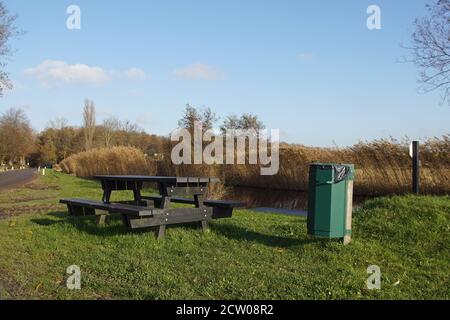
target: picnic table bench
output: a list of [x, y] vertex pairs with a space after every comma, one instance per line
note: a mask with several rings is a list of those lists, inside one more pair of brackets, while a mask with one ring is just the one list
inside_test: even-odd
[[[158, 227], [158, 240], [165, 236], [166, 225], [196, 222], [200, 222], [203, 230], [208, 230], [208, 220], [231, 217], [234, 208], [245, 207], [245, 203], [237, 201], [217, 200], [208, 200], [204, 199], [209, 183], [217, 183], [220, 179], [197, 177], [172, 177], [156, 176], [118, 175], [114, 176], [106, 175], [93, 176], [102, 183], [103, 195], [101, 201], [88, 200], [75, 198], [67, 199], [61, 199], [60, 203], [66, 204], [70, 216], [79, 216], [96, 215], [98, 224], [104, 224], [108, 215], [117, 213], [122, 215], [123, 223], [131, 229]], [[133, 191], [133, 200], [118, 202], [110, 202], [112, 191], [127, 190]], [[159, 195], [142, 196], [143, 183], [157, 183]], [[194, 205], [190, 208], [170, 208], [170, 203], [180, 203]]]

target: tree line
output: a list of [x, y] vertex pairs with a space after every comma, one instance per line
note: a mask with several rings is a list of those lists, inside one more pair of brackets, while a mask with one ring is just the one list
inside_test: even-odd
[[[71, 155], [95, 148], [118, 146], [131, 146], [139, 149], [149, 156], [157, 158], [168, 151], [171, 144], [169, 136], [161, 136], [147, 133], [136, 124], [128, 120], [121, 120], [114, 116], [104, 119], [101, 123], [97, 123], [95, 105], [92, 100], [86, 99], [83, 110], [83, 122], [82, 126], [69, 125], [67, 120], [63, 118], [57, 118], [48, 122], [46, 128], [39, 132], [33, 129], [31, 123], [24, 110], [19, 108], [11, 108], [0, 115], [0, 165], [21, 166], [27, 165], [34, 166], [51, 165], [60, 162]], [[205, 129], [211, 129], [217, 126], [223, 132], [228, 129], [254, 129], [257, 131], [266, 128], [256, 115], [245, 113], [239, 116], [235, 115], [230, 115], [225, 118], [220, 126], [218, 124], [219, 118], [211, 108], [200, 109], [187, 104], [177, 126], [192, 130], [196, 121], [200, 121]]]

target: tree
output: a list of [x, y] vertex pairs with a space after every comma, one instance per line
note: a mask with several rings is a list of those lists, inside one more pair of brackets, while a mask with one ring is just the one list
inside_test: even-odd
[[86, 99], [85, 101], [83, 113], [84, 128], [85, 145], [85, 149], [88, 150], [92, 148], [96, 125], [95, 108], [94, 102], [92, 100]]
[[[46, 137], [40, 140], [48, 143], [53, 145], [55, 152], [55, 161], [60, 162], [72, 153], [73, 143], [74, 138], [76, 134], [75, 129], [67, 125], [67, 119], [63, 118], [57, 118], [49, 122], [46, 129], [39, 135], [39, 138]], [[50, 162], [50, 160], [46, 160], [46, 162]], [[51, 150], [48, 147], [47, 150]]]
[[58, 161], [57, 157], [57, 148], [55, 145], [55, 129], [47, 129], [40, 133], [37, 139], [37, 153], [33, 162], [35, 162], [34, 165], [42, 165], [47, 164], [54, 163]]
[[257, 115], [254, 115], [250, 113], [243, 113], [240, 118], [235, 115], [231, 115], [226, 118], [220, 128], [222, 134], [225, 134], [227, 130], [233, 130], [239, 129], [243, 130], [254, 129], [258, 133], [265, 128], [265, 125], [259, 120]]
[[115, 134], [115, 141], [116, 139], [118, 145], [129, 146], [136, 146], [137, 138], [142, 132], [142, 128], [141, 130], [138, 125], [134, 123], [129, 120], [124, 120], [126, 121], [119, 121], [119, 126], [118, 130]]
[[205, 131], [213, 128], [214, 125], [218, 120], [215, 113], [210, 107], [200, 110], [188, 104], [187, 104], [185, 108], [184, 113], [182, 117], [178, 122], [179, 127], [187, 129], [192, 133], [194, 129], [195, 122], [201, 122], [203, 130]]
[[1, 162], [6, 161], [13, 163], [18, 161], [22, 164], [25, 164], [25, 157], [32, 151], [34, 139], [34, 135], [28, 119], [26, 115], [22, 109], [11, 108], [1, 115], [0, 120], [0, 142], [1, 148], [0, 150]]
[[120, 130], [121, 130], [127, 133], [138, 133], [140, 130], [139, 126], [129, 120], [124, 120], [123, 122], [119, 123], [120, 125]]
[[434, 0], [434, 4], [427, 5], [428, 13], [426, 17], [415, 19], [415, 30], [411, 37], [411, 47], [406, 47], [412, 51], [412, 59], [406, 60], [414, 63], [420, 69], [419, 82], [421, 83], [420, 90], [423, 92], [429, 92], [435, 90], [440, 90], [443, 95], [443, 100], [450, 104], [450, 0]]
[[119, 129], [121, 124], [120, 125], [120, 121], [115, 117], [111, 116], [109, 117], [103, 121], [103, 138], [104, 144], [106, 147], [110, 147], [112, 145], [113, 139], [116, 133]]
[[47, 125], [47, 128], [51, 128], [56, 130], [60, 130], [66, 127], [67, 127], [68, 120], [62, 117], [60, 117], [53, 120], [50, 120]]
[[18, 15], [11, 15], [4, 5], [2, 1], [0, 1], [0, 97], [2, 96], [5, 89], [12, 89], [12, 84], [9, 78], [8, 74], [4, 69], [6, 65], [6, 61], [8, 57], [12, 54], [12, 50], [8, 43], [11, 38], [18, 35], [19, 33], [14, 25]]

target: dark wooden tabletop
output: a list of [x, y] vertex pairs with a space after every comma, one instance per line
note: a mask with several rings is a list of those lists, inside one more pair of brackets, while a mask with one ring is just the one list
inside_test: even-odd
[[166, 183], [171, 183], [175, 184], [182, 183], [190, 183], [194, 184], [199, 183], [217, 183], [221, 181], [217, 178], [211, 177], [181, 177], [159, 176], [155, 176], [133, 175], [97, 175], [92, 178], [98, 180], [108, 181], [106, 180], [124, 181], [151, 182]]

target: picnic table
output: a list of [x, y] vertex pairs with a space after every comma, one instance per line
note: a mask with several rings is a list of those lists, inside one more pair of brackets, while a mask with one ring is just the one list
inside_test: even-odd
[[142, 200], [142, 196], [141, 191], [143, 188], [144, 183], [156, 183], [161, 196], [164, 197], [194, 195], [201, 195], [205, 194], [209, 183], [217, 183], [221, 181], [217, 178], [195, 177], [178, 177], [156, 176], [128, 175], [97, 175], [93, 178], [100, 181], [103, 191], [103, 196], [102, 201], [109, 202], [112, 191], [121, 190], [133, 190], [134, 201], [138, 202]]
[[[211, 219], [215, 219], [231, 217], [234, 208], [246, 206], [241, 201], [211, 200], [205, 199], [209, 183], [219, 183], [220, 179], [207, 177], [177, 177], [130, 175], [98, 175], [93, 178], [100, 181], [103, 192], [101, 202], [97, 201], [81, 199], [61, 199], [60, 203], [67, 204], [69, 215], [74, 216], [96, 215], [99, 224], [104, 224], [109, 214], [116, 213], [121, 214], [125, 225], [132, 229], [158, 227], [158, 239], [165, 237], [166, 225], [185, 223], [200, 222], [203, 230], [208, 231], [207, 222]], [[111, 202], [112, 191], [129, 190], [133, 192], [133, 200], [117, 202]], [[145, 183], [153, 183], [157, 185], [159, 195], [141, 195]], [[193, 207], [171, 208], [170, 203], [180, 203], [193, 205]]]

